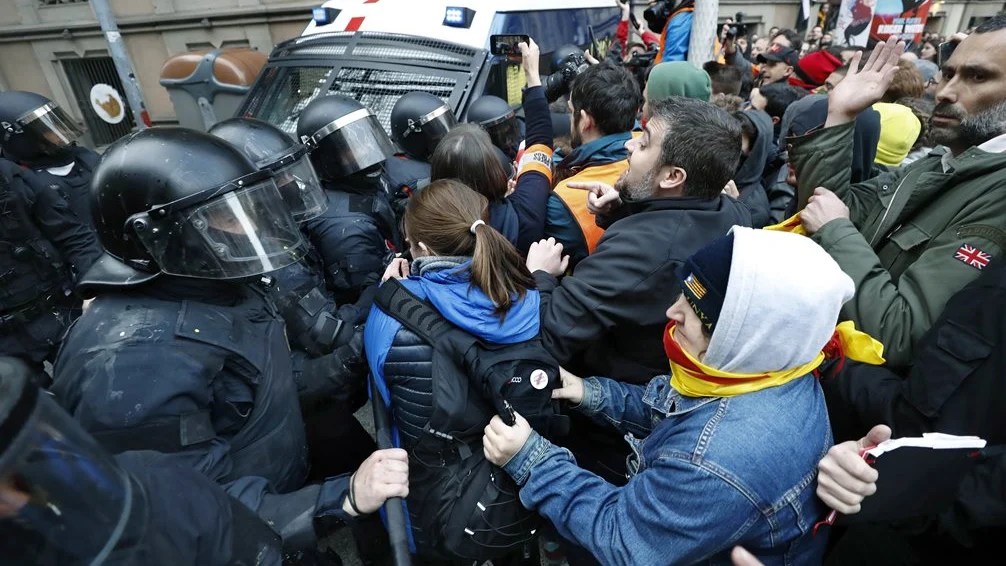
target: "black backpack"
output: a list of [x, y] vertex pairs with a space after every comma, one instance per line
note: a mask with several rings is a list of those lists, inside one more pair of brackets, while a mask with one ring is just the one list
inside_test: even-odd
[[482, 445], [483, 429], [496, 413], [511, 425], [516, 410], [544, 437], [555, 438], [565, 435], [569, 428], [568, 417], [559, 413], [559, 404], [551, 399], [551, 391], [561, 385], [557, 362], [538, 337], [521, 343], [503, 345], [486, 343], [451, 323], [426, 302], [418, 298], [394, 278], [382, 284], [375, 301], [382, 310], [433, 347], [433, 376], [432, 415], [420, 439], [412, 446], [401, 446], [409, 452], [410, 493], [407, 504], [414, 545], [419, 556], [440, 560], [468, 559], [479, 562], [516, 552], [533, 539], [540, 520], [536, 514], [525, 509], [518, 499], [518, 487], [505, 471], [485, 460]]

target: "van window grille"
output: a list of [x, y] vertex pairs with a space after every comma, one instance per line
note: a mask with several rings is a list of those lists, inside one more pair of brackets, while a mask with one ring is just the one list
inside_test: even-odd
[[329, 94], [341, 94], [349, 96], [357, 100], [374, 112], [385, 129], [390, 131], [390, 116], [394, 105], [400, 96], [413, 91], [429, 92], [448, 103], [457, 81], [452, 77], [409, 72], [345, 67], [340, 70], [329, 90]]

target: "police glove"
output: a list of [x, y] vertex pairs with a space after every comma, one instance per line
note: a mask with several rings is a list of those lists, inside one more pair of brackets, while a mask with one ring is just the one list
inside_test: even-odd
[[299, 359], [301, 368], [299, 372], [295, 371], [299, 396], [303, 405], [312, 405], [333, 400], [349, 403], [358, 398], [360, 391], [365, 390], [367, 370], [367, 365], [363, 352], [363, 327], [356, 329], [349, 342], [337, 348], [330, 354], [311, 359]]

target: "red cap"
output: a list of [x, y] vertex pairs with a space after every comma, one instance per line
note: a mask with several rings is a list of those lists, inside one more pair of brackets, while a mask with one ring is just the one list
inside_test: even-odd
[[798, 65], [794, 67], [794, 73], [789, 79], [789, 84], [810, 90], [815, 89], [823, 85], [830, 74], [843, 65], [842, 60], [826, 51], [819, 51], [809, 54], [799, 60]]

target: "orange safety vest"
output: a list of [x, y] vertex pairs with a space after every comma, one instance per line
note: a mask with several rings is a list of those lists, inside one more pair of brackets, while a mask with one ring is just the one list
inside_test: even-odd
[[593, 252], [605, 230], [596, 225], [594, 215], [589, 212], [587, 208], [588, 191], [569, 188], [567, 183], [574, 182], [599, 182], [614, 185], [621, 175], [628, 167], [628, 159], [606, 164], [588, 167], [557, 184], [554, 191], [579, 224], [589, 253]]

